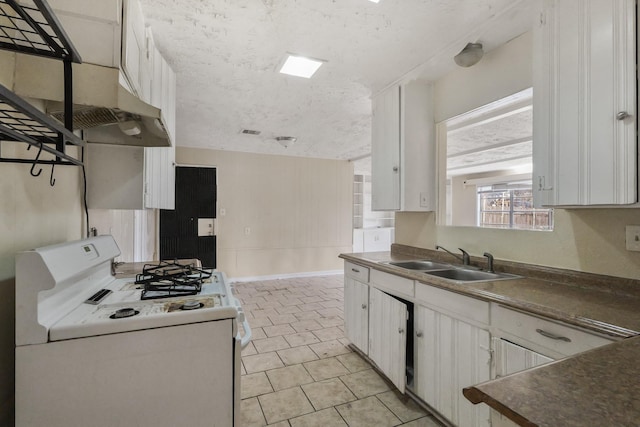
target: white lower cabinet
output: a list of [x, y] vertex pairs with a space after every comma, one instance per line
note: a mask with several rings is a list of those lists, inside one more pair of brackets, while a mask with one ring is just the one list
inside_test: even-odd
[[495, 379], [547, 363], [553, 361], [554, 359], [503, 339], [494, 337], [492, 343], [495, 356], [495, 373], [493, 377]]
[[456, 426], [464, 427], [490, 426], [490, 417], [489, 408], [484, 405], [472, 405], [462, 394], [462, 388], [489, 380], [491, 359], [490, 346], [490, 335], [488, 331], [426, 307], [416, 305], [414, 309], [415, 321], [415, 362], [414, 393]]
[[[491, 304], [491, 322], [493, 329], [492, 348], [495, 356], [492, 380], [548, 363], [558, 359], [576, 354], [614, 342], [614, 340], [555, 321], [535, 316], [495, 304]], [[516, 424], [496, 411], [491, 410], [491, 427], [516, 427]]]
[[369, 293], [369, 356], [381, 370], [403, 394], [405, 390], [406, 380], [406, 340], [407, 318], [407, 305], [393, 297], [375, 288], [370, 288]]
[[[492, 346], [495, 357], [495, 369], [491, 379], [495, 379], [548, 363], [553, 361], [554, 359], [503, 339], [494, 337], [492, 340]], [[516, 424], [496, 411], [491, 410], [491, 427], [514, 427]]]
[[[483, 404], [473, 405], [462, 394], [464, 388], [541, 365], [558, 359], [611, 343], [614, 339], [559, 322], [426, 284], [393, 274], [345, 262], [344, 291], [345, 333], [350, 342], [370, 358], [401, 392], [405, 392], [407, 365], [406, 350], [413, 351], [413, 381], [410, 385], [411, 391], [453, 425], [460, 427], [514, 427], [512, 422]], [[412, 312], [413, 337], [408, 337], [408, 312]]]
[[348, 340], [365, 354], [369, 353], [368, 346], [369, 338], [368, 334], [369, 326], [369, 286], [345, 275], [344, 280], [344, 312], [345, 334]]
[[[400, 300], [382, 291], [368, 285], [369, 279], [369, 269], [352, 263], [345, 262], [344, 291], [345, 334], [348, 340], [371, 359], [385, 376], [403, 393], [406, 383], [406, 355], [407, 305]], [[390, 278], [396, 277], [389, 274]]]

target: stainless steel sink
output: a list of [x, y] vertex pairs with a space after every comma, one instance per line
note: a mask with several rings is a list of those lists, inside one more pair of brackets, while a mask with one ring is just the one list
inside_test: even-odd
[[446, 279], [457, 281], [470, 282], [516, 279], [521, 277], [520, 276], [504, 273], [492, 273], [484, 271], [480, 271], [463, 269], [446, 269], [448, 270], [428, 271], [424, 273]]
[[426, 260], [414, 260], [410, 261], [386, 262], [391, 265], [411, 270], [425, 271], [436, 270], [450, 269], [453, 267], [448, 264], [439, 263]]

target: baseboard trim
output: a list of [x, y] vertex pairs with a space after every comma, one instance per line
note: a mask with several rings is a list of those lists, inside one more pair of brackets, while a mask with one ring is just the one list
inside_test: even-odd
[[230, 283], [237, 283], [259, 281], [275, 280], [284, 279], [298, 278], [309, 277], [324, 276], [339, 275], [345, 273], [342, 269], [340, 270], [332, 270], [322, 271], [306, 272], [283, 274], [260, 276], [254, 276], [240, 277], [228, 278]]

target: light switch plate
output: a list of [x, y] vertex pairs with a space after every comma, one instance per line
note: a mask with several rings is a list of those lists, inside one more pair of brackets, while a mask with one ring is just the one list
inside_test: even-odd
[[640, 251], [640, 225], [626, 225], [626, 249], [629, 251]]
[[215, 235], [215, 231], [214, 220], [213, 218], [198, 218], [198, 237], [207, 236], [211, 236]]

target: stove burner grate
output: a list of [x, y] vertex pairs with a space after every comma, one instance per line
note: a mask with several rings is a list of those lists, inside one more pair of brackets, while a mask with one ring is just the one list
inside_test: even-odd
[[169, 262], [163, 261], [158, 264], [146, 264], [143, 269], [143, 272], [137, 275], [135, 283], [143, 285], [141, 300], [185, 296], [198, 294], [201, 290], [203, 282], [211, 277], [211, 272], [197, 267], [193, 264], [181, 264], [176, 261]]

